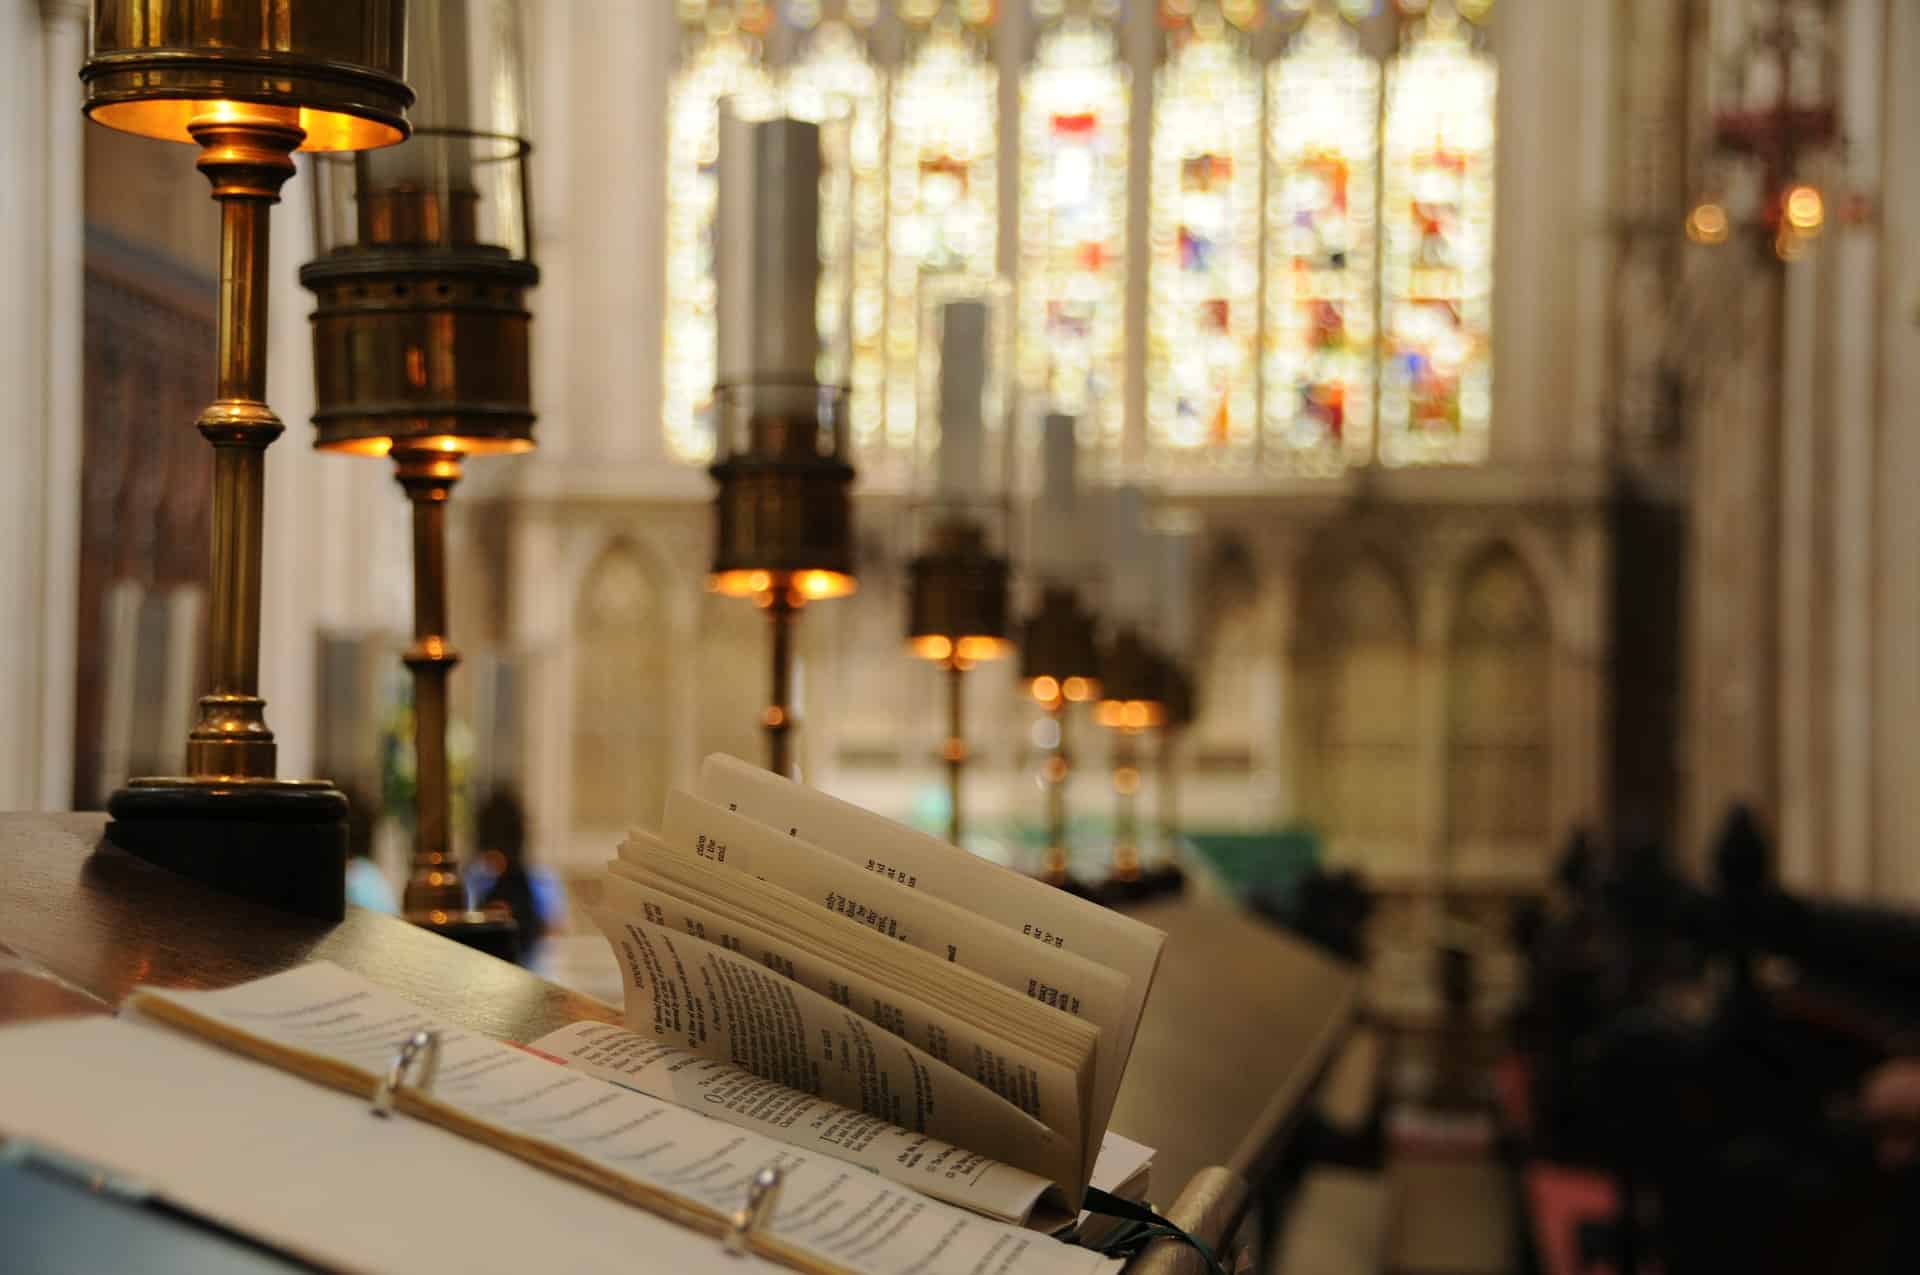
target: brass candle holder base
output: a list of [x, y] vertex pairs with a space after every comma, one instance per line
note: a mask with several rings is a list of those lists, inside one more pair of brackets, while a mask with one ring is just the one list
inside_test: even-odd
[[109, 799], [106, 838], [117, 847], [164, 868], [220, 890], [287, 912], [330, 922], [344, 917], [348, 803], [345, 795], [324, 781], [169, 778], [136, 779]]
[[456, 912], [423, 915], [408, 913], [405, 918], [409, 923], [466, 947], [480, 951], [505, 961], [517, 963], [521, 953], [519, 927], [506, 912], [464, 910]]

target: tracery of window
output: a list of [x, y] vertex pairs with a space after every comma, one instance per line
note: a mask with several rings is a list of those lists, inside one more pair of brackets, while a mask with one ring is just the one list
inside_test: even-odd
[[883, 422], [885, 367], [886, 184], [884, 162], [886, 131], [886, 75], [873, 61], [863, 27], [856, 23], [850, 18], [814, 21], [818, 6], [794, 14], [797, 21], [811, 26], [785, 76], [787, 111], [798, 119], [821, 119], [846, 114], [848, 127], [829, 136], [845, 139], [845, 154], [829, 154], [827, 163], [845, 169], [849, 179], [823, 181], [822, 226], [851, 225], [849, 238], [823, 237], [817, 317], [831, 363], [820, 370], [821, 381], [850, 384], [849, 421], [857, 448], [877, 441]]
[[[1175, 467], [1198, 460], [1244, 470], [1254, 458], [1256, 443], [1256, 352], [1259, 329], [1260, 155], [1261, 84], [1258, 68], [1219, 4], [1162, 0], [1162, 20], [1170, 29], [1168, 58], [1156, 77], [1152, 150], [1146, 418], [1149, 443], [1157, 464]], [[1249, 22], [1259, 12], [1240, 6]]]
[[892, 134], [889, 167], [890, 257], [887, 280], [885, 351], [886, 358], [885, 453], [905, 463], [912, 455], [918, 405], [920, 287], [923, 274], [992, 276], [998, 265], [998, 74], [985, 43], [994, 18], [991, 5], [964, 4], [956, 8], [922, 4], [922, 25], [904, 65], [895, 75], [892, 96]]
[[1478, 462], [1486, 456], [1490, 415], [1496, 74], [1491, 58], [1474, 48], [1470, 29], [1449, 6], [1439, 4], [1413, 27], [1388, 72], [1384, 130], [1383, 197], [1382, 327], [1386, 351], [1381, 365], [1379, 458], [1387, 465]]
[[1374, 419], [1379, 67], [1359, 46], [1357, 35], [1329, 11], [1317, 8], [1268, 70], [1268, 187], [1263, 415], [1265, 458], [1274, 467], [1315, 474], [1337, 473], [1346, 463], [1365, 463], [1371, 450]]
[[670, 453], [681, 460], [703, 463], [713, 458], [713, 394], [717, 357], [717, 295], [713, 269], [713, 228], [717, 197], [717, 160], [720, 102], [729, 95], [743, 94], [770, 97], [774, 86], [762, 63], [760, 33], [741, 28], [728, 5], [697, 2], [680, 6], [683, 25], [681, 66], [673, 78], [668, 94], [663, 387], [663, 428]]
[[1110, 22], [1083, 10], [1054, 19], [1042, 33], [1023, 84], [1020, 222], [1020, 366], [1022, 386], [1033, 401], [1082, 417], [1082, 443], [1112, 454], [1121, 446], [1125, 418], [1123, 364], [1125, 329], [1129, 81]]

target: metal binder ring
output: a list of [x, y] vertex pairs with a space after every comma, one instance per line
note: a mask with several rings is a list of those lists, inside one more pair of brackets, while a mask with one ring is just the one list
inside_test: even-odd
[[745, 1207], [731, 1215], [723, 1246], [726, 1253], [735, 1256], [747, 1255], [751, 1236], [763, 1227], [772, 1216], [783, 1179], [783, 1170], [777, 1165], [770, 1165], [759, 1170], [751, 1180]]
[[424, 1052], [423, 1074], [415, 1085], [423, 1090], [431, 1085], [439, 1060], [440, 1034], [436, 1031], [422, 1029], [414, 1032], [397, 1050], [393, 1061], [372, 1097], [371, 1113], [376, 1117], [385, 1118], [391, 1115], [394, 1097], [416, 1059]]

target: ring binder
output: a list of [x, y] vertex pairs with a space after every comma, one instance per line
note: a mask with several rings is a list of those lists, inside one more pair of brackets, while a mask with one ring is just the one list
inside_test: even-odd
[[424, 1052], [423, 1076], [415, 1085], [423, 1090], [431, 1086], [439, 1060], [440, 1034], [436, 1031], [423, 1029], [414, 1032], [397, 1050], [393, 1061], [374, 1093], [371, 1102], [371, 1112], [375, 1117], [388, 1118], [391, 1114], [394, 1097], [416, 1059]]
[[783, 1179], [781, 1167], [770, 1165], [759, 1170], [751, 1181], [745, 1206], [731, 1216], [724, 1242], [724, 1251], [733, 1256], [747, 1255], [750, 1238], [771, 1218]]

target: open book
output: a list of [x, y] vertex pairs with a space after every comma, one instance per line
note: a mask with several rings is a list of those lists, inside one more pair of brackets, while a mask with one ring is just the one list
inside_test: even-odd
[[[611, 862], [597, 921], [614, 946], [625, 978], [627, 1025], [651, 1043], [621, 1046], [630, 1070], [645, 1071], [658, 1047], [731, 1068], [725, 1087], [778, 1111], [800, 1099], [824, 1100], [868, 1122], [827, 1131], [824, 1147], [805, 1125], [793, 1140], [827, 1150], [865, 1145], [869, 1127], [942, 1146], [915, 1184], [929, 1193], [1002, 1218], [1024, 1217], [1042, 1188], [1068, 1209], [1078, 1207], [1090, 1182], [1165, 935], [1155, 929], [967, 854], [958, 848], [735, 759], [717, 754], [705, 760], [693, 789], [670, 794], [659, 832], [634, 831]], [[950, 1167], [976, 1158], [1022, 1171], [1018, 1191], [1000, 1174], [989, 1189]], [[876, 1160], [913, 1156], [890, 1142]]]
[[[212, 1221], [332, 1270], [419, 1275], [519, 1275], [528, 1270], [756, 1271], [768, 1262], [823, 1275], [1088, 1275], [1116, 1271], [1119, 1263], [1040, 1234], [945, 1205], [838, 1159], [799, 1149], [554, 1063], [540, 1053], [438, 1023], [409, 1002], [333, 965], [317, 963], [219, 992], [137, 988], [119, 1019], [59, 1020], [0, 1029], [0, 1139], [19, 1139], [86, 1167], [88, 1179], [121, 1198], [150, 1199]], [[734, 1230], [754, 1257], [728, 1257], [716, 1241], [748, 1198], [749, 1183], [772, 1166], [783, 1179], [765, 1217]], [[377, 1119], [367, 1100], [394, 1066], [396, 1046], [422, 1031], [438, 1040], [403, 1075], [388, 1119]]]

